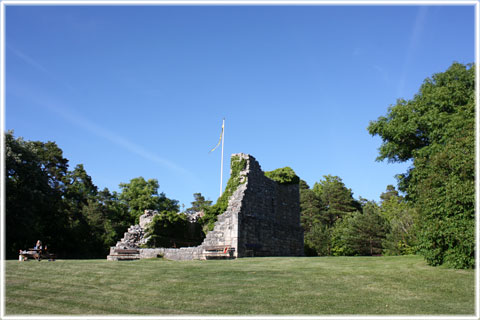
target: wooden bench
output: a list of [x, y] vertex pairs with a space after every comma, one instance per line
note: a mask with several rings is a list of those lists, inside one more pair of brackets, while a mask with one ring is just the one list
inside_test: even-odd
[[203, 252], [206, 259], [216, 259], [229, 258], [233, 258], [233, 255], [235, 251], [235, 248], [233, 248], [229, 245], [222, 245], [218, 246], [205, 246], [204, 248], [204, 252]]
[[20, 250], [19, 255], [19, 260], [22, 261], [26, 261], [29, 259], [34, 259], [38, 261], [40, 261], [43, 259], [47, 259], [50, 261], [55, 261], [56, 257], [56, 255], [47, 251], [47, 249], [35, 249], [31, 248], [27, 250]]

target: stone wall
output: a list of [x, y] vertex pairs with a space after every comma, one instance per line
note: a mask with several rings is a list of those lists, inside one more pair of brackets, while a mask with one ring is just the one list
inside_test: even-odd
[[214, 246], [235, 248], [233, 257], [260, 256], [303, 256], [303, 230], [300, 225], [300, 214], [299, 185], [282, 185], [266, 177], [256, 159], [251, 155], [239, 153], [231, 155], [246, 160], [246, 167], [240, 173], [241, 184], [229, 199], [227, 210], [219, 216], [213, 230], [209, 232], [201, 245], [196, 247], [180, 248], [168, 248], [140, 249], [140, 258], [153, 258], [160, 254], [168, 259], [177, 260], [205, 259], [205, 250]]
[[300, 256], [304, 255], [303, 242], [303, 230], [300, 225], [300, 210], [299, 185], [282, 185], [266, 177], [257, 162], [252, 156], [248, 156], [247, 181], [242, 203], [242, 208], [238, 221], [239, 235], [237, 249], [239, 257], [246, 256]]
[[235, 249], [234, 257], [263, 256], [304, 256], [303, 230], [300, 224], [300, 210], [299, 185], [282, 185], [266, 177], [259, 164], [253, 156], [241, 153], [231, 155], [246, 160], [246, 167], [240, 174], [242, 182], [229, 200], [229, 204], [225, 214], [219, 215], [213, 231], [209, 232], [202, 245], [207, 246], [216, 246], [229, 245]]
[[196, 247], [174, 248], [149, 248], [139, 249], [140, 253], [140, 259], [151, 258], [155, 258], [161, 256], [167, 259], [172, 260], [204, 260], [203, 251], [203, 247], [200, 246]]

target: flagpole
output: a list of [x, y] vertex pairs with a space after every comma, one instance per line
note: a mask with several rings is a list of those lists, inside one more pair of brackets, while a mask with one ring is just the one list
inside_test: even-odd
[[220, 184], [220, 196], [222, 195], [223, 191], [222, 182], [223, 184], [223, 166], [224, 148], [224, 140], [225, 122], [225, 118], [223, 118], [222, 127], [222, 148], [221, 163], [221, 167]]

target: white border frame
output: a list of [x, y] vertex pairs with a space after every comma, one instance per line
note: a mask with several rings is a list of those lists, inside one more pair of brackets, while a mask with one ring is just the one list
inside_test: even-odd
[[[0, 131], [0, 190], [0, 239], [1, 243], [0, 254], [0, 271], [1, 275], [0, 298], [0, 319], [7, 319], [155, 319], [255, 319], [318, 319], [341, 320], [385, 319], [400, 320], [409, 319], [414, 320], [419, 319], [456, 319], [475, 320], [480, 318], [480, 289], [479, 285], [480, 275], [479, 269], [480, 247], [479, 240], [480, 230], [480, 153], [479, 149], [480, 115], [478, 107], [480, 99], [480, 46], [479, 42], [480, 30], [480, 3], [476, 0], [360, 0], [297, 0], [169, 0], [98, 0], [0, 0]], [[353, 5], [364, 6], [372, 5], [379, 6], [391, 5], [400, 6], [419, 6], [423, 5], [434, 6], [453, 6], [470, 5], [475, 7], [475, 40], [476, 104], [476, 184], [476, 260], [475, 279], [476, 283], [475, 292], [475, 315], [471, 316], [325, 316], [124, 316], [36, 316], [5, 316], [5, 240], [5, 187], [5, 129], [5, 50], [5, 10], [7, 5], [23, 6], [36, 5], [60, 5], [64, 6], [79, 5], [101, 6], [110, 5], [140, 6], [151, 5], [166, 6], [170, 5], [179, 6], [206, 6], [210, 5], [233, 6], [326, 6], [330, 5], [341, 6], [349, 6]]]

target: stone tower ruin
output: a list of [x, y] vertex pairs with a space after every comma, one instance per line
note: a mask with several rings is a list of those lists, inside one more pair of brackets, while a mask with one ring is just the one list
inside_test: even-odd
[[[218, 216], [213, 230], [209, 232], [201, 245], [196, 247], [176, 248], [156, 248], [142, 249], [130, 244], [129, 248], [123, 247], [124, 250], [136, 249], [136, 258], [148, 258], [163, 255], [166, 259], [179, 260], [206, 259], [216, 250], [224, 253], [233, 258], [264, 256], [304, 256], [303, 241], [303, 230], [300, 224], [299, 184], [284, 185], [270, 179], [265, 176], [259, 164], [253, 156], [247, 154], [239, 153], [231, 156], [245, 161], [245, 166], [240, 173], [240, 184], [229, 199], [226, 211]], [[112, 247], [110, 251], [109, 260], [120, 260], [121, 254], [117, 254], [125, 242], [119, 242], [116, 247]]]

